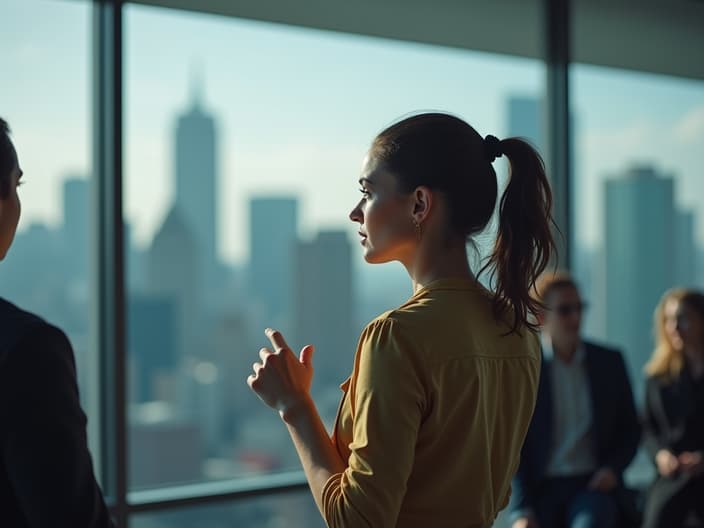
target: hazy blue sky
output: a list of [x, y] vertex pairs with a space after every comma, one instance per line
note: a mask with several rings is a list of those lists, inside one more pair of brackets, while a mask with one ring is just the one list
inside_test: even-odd
[[[243, 257], [247, 244], [246, 205], [251, 194], [292, 192], [300, 196], [304, 232], [322, 225], [345, 225], [347, 212], [358, 198], [356, 178], [364, 151], [376, 132], [401, 115], [421, 109], [441, 109], [461, 114], [483, 134], [506, 135], [506, 99], [512, 95], [543, 95], [545, 68], [539, 61], [353, 36], [128, 5], [125, 20], [125, 155], [126, 214], [140, 243], [148, 243], [165, 214], [173, 193], [172, 163], [173, 131], [176, 116], [190, 106], [192, 72], [202, 72], [205, 108], [217, 116], [220, 158], [219, 224], [221, 252], [231, 260]], [[90, 8], [82, 3], [51, 0], [4, 0], [0, 6], [0, 64], [0, 114], [10, 121], [28, 183], [21, 191], [24, 205], [23, 229], [33, 221], [57, 222], [61, 216], [60, 184], [67, 175], [90, 172]], [[571, 76], [574, 112], [577, 120], [577, 159], [578, 237], [586, 243], [595, 245], [603, 228], [600, 221], [602, 180], [637, 162], [650, 162], [678, 177], [677, 198], [683, 205], [698, 208], [699, 239], [704, 241], [704, 83], [577, 65]]]

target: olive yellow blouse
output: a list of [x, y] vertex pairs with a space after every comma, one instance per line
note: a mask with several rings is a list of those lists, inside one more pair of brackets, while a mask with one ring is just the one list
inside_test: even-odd
[[498, 512], [508, 504], [511, 479], [519, 464], [519, 454], [535, 405], [540, 365], [539, 338], [529, 330], [507, 335], [508, 327], [493, 317], [490, 294], [473, 280], [450, 279], [436, 281], [422, 289], [398, 309], [383, 314], [366, 327], [360, 338], [351, 377], [341, 387], [344, 393], [332, 438], [343, 460], [349, 461], [345, 471], [332, 476], [323, 488], [324, 517], [329, 527], [475, 528], [491, 526]]

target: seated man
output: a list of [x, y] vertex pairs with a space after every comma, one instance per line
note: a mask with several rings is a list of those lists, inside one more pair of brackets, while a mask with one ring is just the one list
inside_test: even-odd
[[[86, 417], [80, 406], [72, 347], [64, 333], [35, 316], [0, 298], [0, 528], [107, 528], [112, 526], [101, 492], [95, 480], [86, 437]], [[0, 118], [0, 260], [4, 259], [14, 237], [20, 214], [20, 204], [17, 190], [22, 174], [6, 122]]]
[[582, 340], [580, 336], [581, 317], [584, 306], [574, 279], [565, 274], [543, 276], [538, 285], [538, 293], [546, 308], [540, 319], [542, 329], [543, 361], [535, 411], [522, 451], [520, 467], [514, 479], [510, 510], [514, 528], [598, 527], [605, 528], [618, 526], [617, 496], [622, 483], [622, 473], [636, 454], [640, 436], [640, 430], [627, 371], [621, 353]]

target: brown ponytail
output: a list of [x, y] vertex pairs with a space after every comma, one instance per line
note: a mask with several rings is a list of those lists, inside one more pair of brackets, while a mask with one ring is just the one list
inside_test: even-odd
[[519, 138], [508, 138], [498, 142], [498, 151], [509, 159], [510, 167], [510, 178], [499, 205], [498, 234], [492, 254], [481, 271], [491, 268], [492, 279], [496, 278], [495, 285], [494, 310], [498, 317], [512, 314], [511, 332], [516, 332], [524, 325], [536, 330], [537, 324], [531, 320], [530, 315], [536, 315], [542, 304], [531, 295], [536, 280], [548, 265], [556, 249], [551, 227], [555, 225], [551, 215], [552, 195], [542, 159], [531, 145]]
[[507, 155], [511, 167], [509, 184], [500, 201], [498, 235], [492, 255], [479, 274], [490, 268], [495, 289], [494, 304], [495, 316], [510, 325], [509, 333], [518, 332], [524, 326], [535, 329], [537, 325], [531, 319], [542, 305], [531, 296], [535, 281], [548, 264], [555, 246], [551, 231], [552, 221], [551, 212], [552, 196], [541, 158], [527, 142], [517, 138], [500, 140], [490, 135], [485, 139], [461, 118], [443, 113], [425, 113], [412, 116], [392, 125], [380, 133], [374, 141], [370, 153], [396, 175], [401, 192], [409, 193], [422, 184], [444, 192], [448, 203], [450, 227], [459, 239], [470, 239], [485, 229], [495, 209], [498, 191], [497, 178], [492, 163], [496, 157]]

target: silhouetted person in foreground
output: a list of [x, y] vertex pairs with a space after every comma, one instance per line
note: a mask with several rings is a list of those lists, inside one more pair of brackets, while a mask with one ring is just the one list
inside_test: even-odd
[[512, 511], [513, 528], [607, 528], [624, 526], [619, 517], [619, 505], [625, 498], [622, 487], [622, 473], [632, 460], [639, 444], [640, 430], [629, 380], [623, 358], [619, 352], [583, 340], [580, 335], [581, 319], [584, 306], [576, 284], [568, 274], [547, 274], [538, 281], [538, 294], [545, 306], [545, 311], [541, 313], [543, 361], [536, 407], [521, 455], [521, 463], [513, 484]]
[[[86, 438], [86, 417], [80, 406], [73, 352], [67, 337], [56, 327], [0, 298], [0, 528], [104, 528], [112, 526], [101, 492], [95, 480]], [[0, 118], [0, 260], [4, 259], [13, 240], [20, 214], [18, 191], [22, 175], [16, 151], [10, 139], [8, 124]]]
[[704, 293], [681, 289], [667, 292], [658, 306], [655, 319], [657, 344], [652, 358], [646, 367], [647, 378], [644, 427], [645, 445], [656, 465], [658, 476], [649, 494], [645, 513], [644, 528], [680, 528], [689, 514], [696, 512], [704, 522]]
[[[365, 260], [370, 263], [402, 262], [413, 285], [413, 294], [405, 303], [370, 322], [361, 335], [350, 379], [343, 386], [344, 393], [332, 438], [327, 433], [309, 393], [313, 373], [312, 346], [306, 346], [296, 358], [278, 331], [266, 331], [273, 348], [263, 350], [247, 382], [262, 400], [280, 413], [299, 455], [314, 498], [329, 528], [488, 528], [508, 501], [511, 481], [533, 409], [538, 385], [540, 357], [539, 341], [531, 317], [537, 307], [530, 294], [534, 281], [549, 261], [553, 246], [550, 228], [551, 194], [541, 159], [530, 145], [518, 138], [483, 137], [465, 121], [446, 113], [418, 114], [393, 124], [373, 139], [359, 181], [361, 198], [348, 217], [357, 224]], [[507, 156], [512, 176], [500, 200], [498, 234], [489, 263], [496, 268], [496, 290], [488, 291], [478, 280], [467, 258], [467, 241], [484, 230], [496, 208], [499, 187], [492, 162], [501, 155]], [[322, 354], [339, 354], [339, 350], [322, 350]]]

